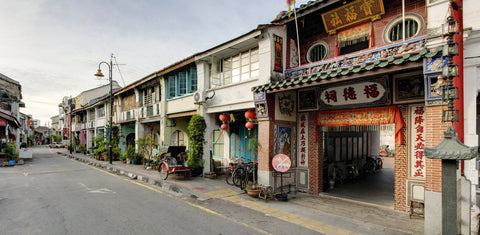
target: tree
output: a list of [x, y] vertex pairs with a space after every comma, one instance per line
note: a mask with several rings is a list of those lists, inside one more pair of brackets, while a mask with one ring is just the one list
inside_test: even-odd
[[194, 170], [203, 167], [203, 146], [205, 142], [205, 138], [204, 136], [206, 127], [206, 123], [204, 118], [200, 115], [196, 114], [196, 115], [192, 116], [187, 128], [189, 141], [189, 151], [187, 160], [187, 164]]

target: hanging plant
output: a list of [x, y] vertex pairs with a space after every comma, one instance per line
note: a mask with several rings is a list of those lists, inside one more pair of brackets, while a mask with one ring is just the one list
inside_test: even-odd
[[206, 127], [206, 123], [204, 118], [200, 115], [193, 115], [189, 123], [187, 128], [189, 141], [189, 151], [187, 160], [187, 164], [194, 170], [203, 167], [203, 146], [205, 142], [205, 138], [204, 136]]

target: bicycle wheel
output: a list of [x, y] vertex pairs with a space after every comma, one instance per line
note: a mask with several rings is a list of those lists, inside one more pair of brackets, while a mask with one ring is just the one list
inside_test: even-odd
[[245, 169], [243, 168], [236, 168], [233, 175], [233, 181], [234, 185], [238, 187], [242, 187], [242, 185], [245, 180], [246, 175], [245, 174]]
[[160, 175], [161, 179], [166, 180], [168, 177], [168, 167], [167, 165], [162, 163], [159, 168]]
[[377, 169], [379, 170], [383, 168], [383, 160], [380, 156], [377, 160]]
[[232, 169], [228, 168], [226, 174], [226, 183], [229, 185], [234, 185], [233, 177], [233, 173], [232, 175], [233, 172]]

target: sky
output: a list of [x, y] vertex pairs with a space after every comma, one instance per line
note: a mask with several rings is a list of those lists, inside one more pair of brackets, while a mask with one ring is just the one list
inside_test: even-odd
[[[119, 66], [113, 66], [112, 78], [122, 86], [128, 85], [150, 74], [196, 53], [204, 51], [244, 34], [254, 29], [260, 24], [268, 24], [282, 11], [287, 9], [286, 0], [262, 0], [258, 1], [240, 0], [86, 0], [79, 1], [69, 0], [0, 0], [0, 72], [21, 84], [23, 100], [27, 106], [19, 111], [40, 120], [42, 125], [49, 125], [51, 116], [58, 115], [58, 106], [64, 96], [76, 96], [82, 92], [108, 83], [108, 79], [98, 80], [93, 75], [102, 61], [109, 62], [112, 52]], [[102, 65], [102, 71], [108, 78], [108, 66]], [[297, 5], [303, 1], [297, 1]]]

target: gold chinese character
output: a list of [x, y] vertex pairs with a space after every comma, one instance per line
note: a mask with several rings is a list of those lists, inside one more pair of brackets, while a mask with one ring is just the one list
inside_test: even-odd
[[360, 10], [363, 10], [365, 14], [365, 16], [373, 15], [372, 14], [372, 5], [374, 4], [375, 0], [365, 0], [363, 4], [360, 5]]
[[334, 27], [343, 23], [339, 16], [338, 17], [338, 13], [336, 12], [332, 14], [331, 15], [332, 19], [330, 21], [331, 25]]
[[349, 7], [345, 8], [346, 12], [345, 17], [346, 15], [346, 20], [350, 22], [356, 20], [357, 18], [357, 13], [355, 11], [354, 6]]

